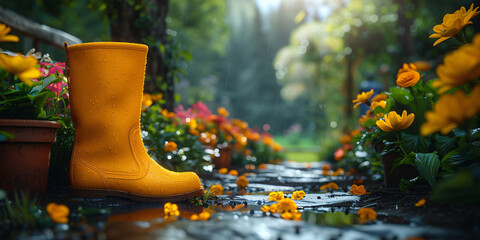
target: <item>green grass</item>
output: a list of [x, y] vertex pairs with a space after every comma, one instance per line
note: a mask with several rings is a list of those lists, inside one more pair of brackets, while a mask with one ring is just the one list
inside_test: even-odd
[[286, 151], [288, 152], [285, 152], [285, 155], [288, 160], [293, 160], [297, 162], [317, 162], [319, 159], [319, 153], [315, 152], [300, 151], [290, 152]]

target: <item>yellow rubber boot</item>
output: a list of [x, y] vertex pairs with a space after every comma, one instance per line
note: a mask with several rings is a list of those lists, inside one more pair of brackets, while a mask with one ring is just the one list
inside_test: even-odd
[[73, 122], [75, 127], [75, 142], [70, 167], [71, 185], [75, 192], [90, 196], [110, 196], [125, 197], [140, 201], [178, 201], [202, 195], [203, 191], [200, 180], [196, 174], [192, 172], [179, 173], [170, 171], [162, 167], [149, 157], [143, 144], [140, 133], [140, 118], [146, 60], [148, 47], [144, 45], [127, 43], [101, 42], [103, 43], [89, 43], [66, 46], [67, 62], [69, 69], [68, 73], [70, 78], [69, 90]]

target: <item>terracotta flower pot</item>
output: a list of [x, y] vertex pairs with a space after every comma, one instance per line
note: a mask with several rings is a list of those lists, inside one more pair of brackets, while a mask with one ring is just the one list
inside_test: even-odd
[[219, 157], [215, 157], [212, 159], [212, 163], [214, 164], [216, 168], [228, 168], [231, 166], [231, 162], [233, 151], [232, 147], [231, 146], [227, 146], [219, 149], [220, 153], [220, 155]]
[[53, 121], [32, 120], [0, 119], [0, 131], [8, 132], [14, 135], [14, 139], [10, 139], [0, 142], [0, 188], [5, 190], [10, 193], [16, 190], [27, 190], [31, 193], [41, 194], [45, 191], [48, 177], [51, 144], [55, 141], [57, 129], [62, 125]]
[[400, 153], [392, 152], [384, 155], [381, 158], [382, 163], [384, 171], [384, 182], [387, 188], [395, 188], [399, 187], [399, 184], [402, 178], [405, 179], [411, 179], [419, 175], [415, 167], [411, 165], [403, 165], [397, 166], [392, 172], [392, 168], [395, 161], [403, 156]]

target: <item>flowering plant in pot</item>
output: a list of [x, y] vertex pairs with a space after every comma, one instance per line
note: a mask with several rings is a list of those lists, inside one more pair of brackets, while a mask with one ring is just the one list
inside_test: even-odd
[[[41, 193], [45, 190], [47, 181], [51, 143], [55, 142], [55, 132], [62, 125], [54, 120], [60, 120], [58, 103], [61, 101], [56, 92], [52, 91], [61, 82], [66, 80], [54, 74], [47, 75], [44, 71], [44, 65], [39, 64], [38, 59], [31, 55], [26, 56], [5, 51], [0, 51], [0, 132], [4, 141], [0, 142], [0, 150], [2, 157], [0, 163], [0, 187], [10, 192], [19, 189], [27, 189], [34, 192]], [[64, 94], [66, 89], [60, 88], [58, 94]], [[62, 102], [62, 106], [66, 106], [66, 102]], [[45, 55], [44, 60], [50, 59]], [[19, 40], [12, 37], [10, 40]]]

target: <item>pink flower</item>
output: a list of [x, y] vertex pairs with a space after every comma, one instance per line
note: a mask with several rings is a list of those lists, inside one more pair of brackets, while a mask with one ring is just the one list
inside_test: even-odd
[[192, 105], [193, 111], [196, 113], [199, 118], [208, 119], [208, 118], [211, 114], [211, 112], [208, 108], [206, 104], [200, 101], [198, 101], [198, 102]]

